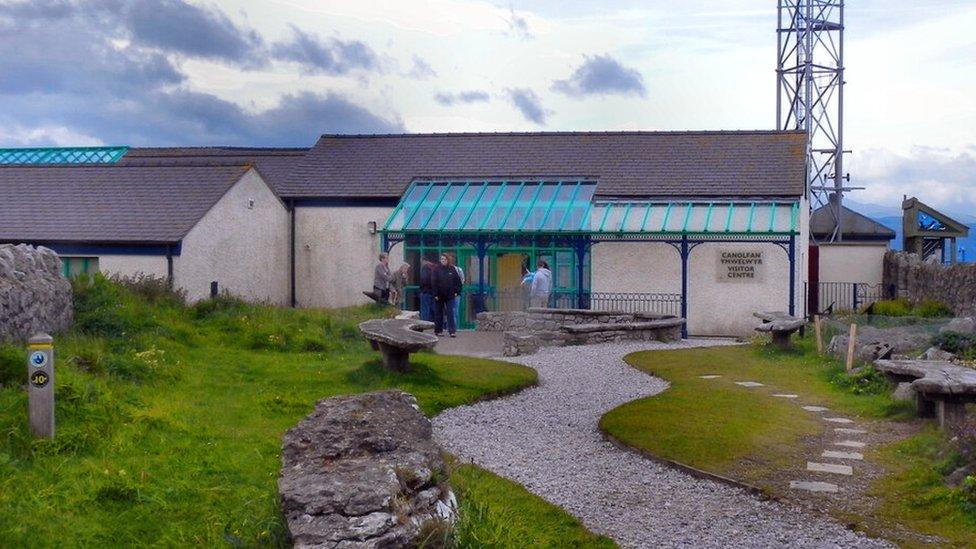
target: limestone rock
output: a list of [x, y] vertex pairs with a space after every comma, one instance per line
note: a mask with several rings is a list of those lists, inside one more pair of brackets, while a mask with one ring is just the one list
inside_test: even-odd
[[457, 503], [446, 482], [447, 474], [440, 450], [433, 441], [430, 421], [420, 413], [414, 396], [398, 391], [382, 391], [358, 395], [330, 398], [318, 402], [314, 411], [284, 435], [279, 492], [286, 521], [296, 547], [400, 548], [416, 546], [422, 527], [430, 520], [455, 520]]
[[919, 356], [919, 359], [924, 360], [944, 360], [948, 361], [956, 357], [954, 354], [936, 347], [929, 347], [923, 354]]
[[0, 342], [25, 342], [29, 337], [38, 332], [58, 333], [69, 329], [73, 319], [73, 296], [70, 282], [61, 274], [62, 264], [57, 255], [50, 249], [25, 245], [0, 244]]
[[970, 317], [965, 317], [961, 318], [955, 318], [949, 322], [946, 326], [943, 326], [940, 330], [941, 333], [950, 332], [968, 334], [976, 334], [976, 318]]
[[895, 389], [891, 396], [893, 400], [906, 401], [913, 401], [915, 398], [916, 392], [912, 387], [910, 382], [902, 382], [897, 384]]

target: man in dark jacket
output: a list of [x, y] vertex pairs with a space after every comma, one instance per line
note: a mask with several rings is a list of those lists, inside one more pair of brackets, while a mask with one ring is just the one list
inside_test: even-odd
[[454, 304], [462, 289], [462, 283], [457, 269], [451, 265], [447, 255], [440, 255], [440, 264], [435, 267], [432, 274], [431, 283], [435, 306], [435, 335], [442, 336], [445, 320], [450, 337], [455, 337], [457, 329], [454, 314]]

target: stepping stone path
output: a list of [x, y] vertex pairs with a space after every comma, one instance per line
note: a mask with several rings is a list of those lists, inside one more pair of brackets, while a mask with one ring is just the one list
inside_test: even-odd
[[820, 472], [844, 475], [849, 476], [853, 474], [853, 470], [851, 466], [831, 463], [807, 462], [807, 471]]
[[792, 399], [796, 399], [800, 395], [794, 394], [789, 394], [779, 393], [777, 394], [773, 394], [772, 396], [780, 398]]
[[826, 482], [814, 481], [790, 481], [790, 489], [795, 489], [804, 490], [812, 492], [824, 492], [835, 493], [839, 491], [839, 487], [835, 484]]
[[700, 375], [702, 376], [698, 376], [702, 379], [713, 379], [720, 378], [723, 376], [719, 375]]
[[749, 388], [760, 387], [764, 386], [764, 384], [752, 381], [739, 381], [734, 384]]
[[863, 448], [867, 445], [865, 443], [856, 441], [848, 440], [842, 441], [833, 443], [838, 446], [850, 447], [851, 448]]
[[803, 409], [807, 411], [814, 412], [824, 412], [829, 410], [830, 409], [824, 407], [818, 406], [802, 406]]
[[838, 417], [823, 417], [824, 421], [835, 423], [844, 424], [850, 424], [854, 422], [850, 419]]
[[866, 434], [867, 432], [866, 430], [850, 428], [835, 428], [834, 431], [839, 433], [850, 434]]
[[846, 459], [863, 460], [863, 454], [856, 452], [849, 452], [830, 450], [825, 450], [821, 456], [825, 458]]

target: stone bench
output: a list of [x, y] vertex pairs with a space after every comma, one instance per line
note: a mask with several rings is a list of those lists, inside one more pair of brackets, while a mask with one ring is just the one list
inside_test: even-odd
[[753, 316], [763, 321], [764, 323], [754, 329], [759, 332], [768, 332], [772, 334], [773, 344], [783, 350], [787, 350], [791, 349], [791, 345], [790, 336], [808, 323], [805, 319], [795, 317], [783, 312], [777, 312], [755, 312]]
[[610, 323], [598, 323], [567, 325], [560, 326], [560, 330], [567, 334], [567, 343], [574, 344], [583, 344], [625, 340], [654, 340], [666, 342], [681, 340], [681, 328], [685, 322], [683, 318], [672, 317], [657, 320]]
[[433, 348], [438, 343], [438, 338], [432, 334], [422, 332], [435, 327], [433, 323], [416, 319], [375, 319], [359, 323], [359, 330], [370, 343], [373, 349], [382, 352], [384, 365], [391, 370], [401, 372], [409, 370], [409, 354], [420, 350]]
[[875, 369], [882, 373], [893, 383], [909, 383], [915, 394], [917, 413], [920, 417], [936, 417], [941, 427], [961, 424], [965, 419], [965, 404], [976, 402], [976, 370], [959, 366], [947, 361], [933, 360], [878, 360], [874, 362]]

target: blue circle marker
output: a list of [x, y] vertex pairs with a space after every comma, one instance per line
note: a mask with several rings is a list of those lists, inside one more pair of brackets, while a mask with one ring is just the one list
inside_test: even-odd
[[47, 356], [45, 352], [39, 351], [35, 351], [30, 355], [29, 360], [30, 364], [38, 368], [41, 368], [47, 364]]

